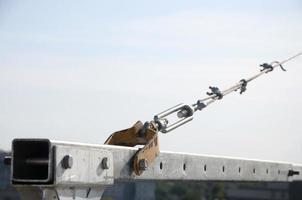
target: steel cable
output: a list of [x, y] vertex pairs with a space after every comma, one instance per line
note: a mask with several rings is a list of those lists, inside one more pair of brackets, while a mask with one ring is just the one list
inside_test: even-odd
[[[259, 66], [263, 68], [260, 72], [251, 77], [246, 79], [242, 79], [234, 85], [222, 91], [220, 91], [218, 87], [208, 87], [211, 91], [206, 93], [208, 96], [202, 99], [200, 99], [195, 103], [191, 105], [179, 104], [154, 116], [153, 120], [157, 126], [158, 130], [164, 133], [169, 132], [185, 124], [192, 120], [195, 112], [199, 110], [199, 111], [204, 109], [209, 105], [217, 101], [222, 99], [227, 95], [240, 89], [240, 94], [246, 91], [247, 84], [250, 82], [263, 75], [273, 71], [276, 67], [280, 67], [284, 71], [286, 71], [282, 65], [302, 55], [302, 52], [301, 52], [281, 62], [274, 61], [269, 64], [265, 63]], [[177, 117], [180, 118], [175, 122], [170, 124], [167, 117], [174, 113], [177, 113]]]
[[[275, 61], [270, 64], [272, 67], [272, 69], [276, 69], [274, 68], [279, 67], [288, 62], [302, 55], [302, 52], [299, 53], [287, 59], [280, 62]], [[242, 87], [242, 82], [239, 82], [232, 86], [227, 89], [226, 89], [221, 92], [223, 96], [223, 97], [231, 93], [236, 91]], [[217, 95], [213, 94], [205, 98], [198, 100], [203, 102], [207, 105], [209, 105], [213, 103], [218, 100]], [[262, 71], [247, 79], [242, 79], [245, 80], [247, 84], [248, 83], [265, 74], [273, 70], [267, 69], [262, 70]]]

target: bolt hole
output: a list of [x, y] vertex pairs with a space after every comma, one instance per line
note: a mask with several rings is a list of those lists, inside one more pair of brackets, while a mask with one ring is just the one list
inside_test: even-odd
[[241, 173], [241, 167], [239, 167], [238, 170], [239, 173]]
[[257, 169], [253, 168], [253, 172], [255, 175], [256, 170]]
[[270, 173], [269, 172], [268, 168], [267, 170], [266, 168], [266, 174]]
[[225, 172], [225, 166], [222, 167], [222, 172]]
[[279, 176], [281, 173], [281, 171], [279, 169], [278, 172]]
[[186, 169], [186, 164], [184, 162], [183, 167], [184, 172]]
[[204, 170], [206, 173], [207, 169], [207, 165], [204, 165]]
[[161, 171], [163, 168], [163, 164], [164, 163], [160, 162], [160, 167]]

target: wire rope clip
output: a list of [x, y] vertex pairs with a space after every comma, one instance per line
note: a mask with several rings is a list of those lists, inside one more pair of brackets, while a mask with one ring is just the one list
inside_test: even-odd
[[[265, 70], [267, 70], [266, 73], [273, 71], [274, 67], [280, 66], [281, 70], [285, 72], [286, 70], [282, 65], [281, 63], [277, 61], [273, 61], [271, 64], [265, 63], [264, 63], [259, 66], [263, 68], [260, 70], [261, 72]], [[274, 66], [272, 65], [277, 64]]]
[[259, 66], [263, 68], [260, 70], [261, 72], [267, 70], [266, 73], [273, 71], [274, 68], [271, 64], [265, 63], [264, 63]]
[[198, 100], [196, 104], [196, 108], [194, 109], [199, 110], [200, 110], [200, 111], [206, 107], [206, 105], [202, 100]]
[[240, 80], [241, 85], [240, 90], [240, 94], [244, 93], [247, 89], [246, 86], [247, 88], [247, 83], [248, 83], [245, 79], [241, 79], [243, 80]]
[[215, 95], [215, 97], [212, 98], [216, 98], [217, 97], [219, 100], [223, 98], [223, 94], [222, 93], [219, 89], [218, 87], [214, 87], [210, 86], [209, 89], [212, 91], [210, 92], [205, 93], [210, 96], [213, 95]]

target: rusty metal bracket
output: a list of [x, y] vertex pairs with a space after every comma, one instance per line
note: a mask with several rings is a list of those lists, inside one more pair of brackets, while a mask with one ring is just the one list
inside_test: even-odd
[[109, 136], [109, 137], [105, 142], [105, 144], [110, 145], [126, 146], [133, 147], [139, 145], [144, 145], [144, 147], [140, 148], [137, 152], [133, 157], [132, 162], [132, 166], [135, 174], [139, 176], [147, 169], [149, 165], [151, 165], [159, 154], [158, 131], [156, 124], [153, 122], [146, 122], [144, 125], [141, 121], [137, 121], [131, 128], [118, 131]]

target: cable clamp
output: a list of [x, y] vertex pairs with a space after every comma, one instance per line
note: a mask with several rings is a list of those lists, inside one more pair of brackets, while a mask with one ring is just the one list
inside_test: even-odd
[[261, 72], [265, 70], [269, 70], [265, 72], [267, 73], [273, 71], [274, 68], [271, 64], [265, 63], [264, 63], [259, 66], [263, 68], [260, 70]]
[[203, 101], [199, 100], [198, 100], [196, 104], [197, 105], [196, 110], [200, 110], [200, 111], [206, 107], [206, 105]]
[[219, 89], [218, 87], [214, 87], [210, 86], [209, 89], [212, 91], [210, 92], [205, 93], [210, 96], [213, 95], [215, 95], [214, 99], [215, 98], [217, 97], [219, 100], [223, 98], [223, 94], [222, 93]]
[[267, 71], [265, 72], [267, 73], [273, 71], [274, 67], [273, 65], [275, 64], [279, 66], [280, 66], [280, 67], [282, 71], [286, 71], [286, 70], [282, 65], [281, 63], [277, 61], [273, 61], [271, 64], [265, 63], [264, 63], [259, 66], [263, 68], [260, 70], [261, 72], [265, 70], [269, 70]]
[[245, 79], [241, 79], [243, 80], [240, 80], [241, 85], [240, 90], [240, 94], [244, 93], [247, 89], [246, 86], [247, 88], [247, 83], [248, 83]]

